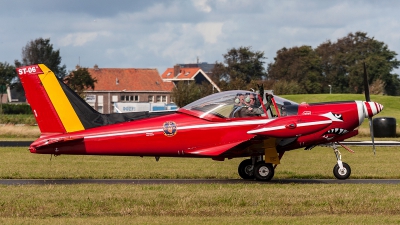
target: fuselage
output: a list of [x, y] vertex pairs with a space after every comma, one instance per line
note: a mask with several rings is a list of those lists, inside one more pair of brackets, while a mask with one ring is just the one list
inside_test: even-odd
[[[221, 154], [225, 158], [241, 157], [263, 153], [262, 139], [276, 138], [278, 151], [287, 151], [312, 145], [322, 144], [334, 141], [340, 141], [358, 134], [356, 128], [365, 120], [365, 102], [360, 101], [323, 103], [317, 104], [298, 104], [297, 114], [270, 118], [266, 116], [239, 118], [225, 118], [217, 117], [211, 114], [200, 117], [195, 113], [188, 113], [187, 109], [183, 109], [173, 114], [152, 118], [98, 127], [76, 132], [44, 136], [33, 143], [30, 149], [32, 153], [53, 154], [121, 155], [138, 156], [198, 157], [217, 157]], [[307, 123], [307, 127], [302, 127], [310, 132], [300, 132], [300, 124], [306, 124], [305, 117], [313, 115], [330, 121], [319, 129], [313, 124]], [[263, 126], [273, 130], [272, 134], [254, 131], [262, 130]], [[237, 146], [246, 147], [246, 152]], [[280, 132], [282, 136], [273, 136]]]

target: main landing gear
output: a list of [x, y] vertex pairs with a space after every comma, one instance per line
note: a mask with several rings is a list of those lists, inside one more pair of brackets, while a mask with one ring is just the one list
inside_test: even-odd
[[254, 156], [256, 157], [251, 157], [251, 159], [247, 159], [243, 161], [239, 164], [238, 171], [239, 174], [241, 178], [246, 179], [255, 179], [259, 181], [268, 181], [272, 179], [274, 175], [274, 168], [272, 164], [270, 163], [265, 163], [263, 159], [263, 156]]
[[[251, 159], [247, 159], [241, 162], [238, 168], [238, 172], [241, 178], [246, 179], [255, 179], [259, 181], [269, 181], [273, 178], [275, 169], [272, 163], [267, 163], [263, 160], [263, 156], [252, 156]], [[336, 178], [342, 180], [347, 179], [351, 173], [351, 169], [349, 165], [341, 160], [341, 154], [337, 147], [337, 144], [341, 145], [344, 148], [350, 152], [354, 152], [352, 150], [345, 146], [337, 142], [338, 143], [331, 143], [328, 147], [332, 147], [336, 156], [337, 162], [333, 169], [333, 173]]]

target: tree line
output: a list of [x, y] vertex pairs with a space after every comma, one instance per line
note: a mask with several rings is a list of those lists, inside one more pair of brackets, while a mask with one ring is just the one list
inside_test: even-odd
[[[89, 88], [94, 89], [97, 80], [91, 76], [87, 69], [88, 68], [81, 68], [67, 73], [65, 64], [61, 66], [61, 61], [60, 50], [55, 50], [49, 39], [38, 38], [30, 41], [22, 49], [22, 60], [20, 61], [16, 59], [13, 65], [6, 62], [0, 62], [0, 100], [3, 96], [6, 93], [7, 87], [14, 88], [21, 92], [24, 92], [21, 84], [19, 81], [16, 71], [17, 67], [25, 66], [35, 64], [45, 64], [50, 69], [71, 88], [76, 91], [79, 95], [83, 97], [83, 91]], [[0, 101], [0, 114], [3, 112], [2, 107], [2, 102]]]
[[364, 70], [362, 65], [365, 63], [370, 86], [373, 94], [400, 95], [400, 81], [398, 75], [392, 71], [399, 67], [400, 62], [396, 58], [397, 53], [388, 49], [387, 45], [373, 38], [368, 37], [366, 33], [360, 32], [356, 32], [355, 34], [351, 33], [335, 42], [329, 40], [321, 44], [314, 49], [310, 46], [304, 46], [280, 49], [277, 53], [276, 57], [272, 63], [268, 64], [267, 73], [267, 79], [274, 84], [282, 82], [289, 86], [291, 87], [292, 91], [286, 90], [292, 94], [301, 93], [308, 94], [327, 93], [330, 84], [335, 93], [354, 93], [359, 94], [364, 92], [363, 79]]
[[[247, 90], [254, 89], [262, 85], [267, 89], [273, 90], [275, 94], [308, 94], [329, 93], [330, 89], [334, 93], [364, 93], [363, 78], [363, 63], [367, 65], [368, 80], [371, 94], [400, 95], [400, 80], [398, 75], [392, 71], [399, 67], [400, 61], [396, 60], [397, 53], [390, 50], [386, 44], [373, 38], [362, 32], [356, 32], [339, 39], [334, 42], [329, 40], [324, 42], [315, 48], [306, 45], [279, 49], [271, 63], [265, 65], [266, 58], [263, 51], [255, 51], [250, 47], [243, 47], [229, 49], [223, 56], [223, 62], [216, 61], [210, 78], [223, 90], [233, 90], [238, 89]], [[67, 73], [65, 64], [61, 65], [60, 50], [55, 50], [49, 39], [40, 38], [28, 42], [26, 46], [22, 48], [22, 61], [15, 60], [13, 65], [6, 62], [0, 62], [0, 99], [8, 86], [13, 86], [23, 91], [15, 71], [16, 67], [34, 64], [43, 63], [68, 85], [82, 96], [84, 90], [95, 87], [96, 79], [91, 77], [87, 68], [81, 68]], [[192, 82], [186, 82], [177, 85], [173, 90], [172, 95], [179, 107], [205, 96], [212, 93], [212, 85], [196, 84]]]
[[[337, 93], [355, 93], [359, 94], [364, 92], [363, 79], [364, 70], [362, 65], [366, 64], [366, 69], [371, 94], [400, 95], [400, 80], [398, 74], [392, 72], [399, 67], [400, 61], [396, 60], [397, 53], [390, 50], [386, 44], [368, 36], [365, 32], [348, 33], [348, 35], [333, 42], [329, 40], [324, 42], [315, 48], [304, 45], [299, 47], [283, 48], [277, 51], [276, 56], [272, 62], [265, 66], [264, 52], [254, 51], [249, 47], [230, 48], [227, 53], [223, 55], [225, 61], [221, 62], [216, 61], [211, 78], [222, 90], [233, 90], [237, 89], [248, 90], [255, 89], [261, 85], [267, 89], [273, 90], [275, 94], [315, 94], [332, 92]], [[182, 99], [180, 88], [175, 86], [173, 94], [176, 98]], [[203, 91], [204, 95], [195, 97], [196, 99], [202, 97], [211, 91]], [[195, 99], [185, 99], [187, 103]], [[196, 87], [191, 87], [192, 91]]]

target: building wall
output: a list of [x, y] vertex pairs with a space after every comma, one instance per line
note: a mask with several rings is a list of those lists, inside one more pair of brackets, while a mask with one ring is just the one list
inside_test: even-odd
[[114, 110], [113, 104], [116, 102], [126, 102], [145, 103], [149, 102], [149, 97], [152, 96], [152, 102], [162, 102], [167, 104], [172, 103], [171, 98], [171, 93], [159, 92], [142, 93], [132, 92], [92, 92], [88, 91], [90, 92], [86, 92], [86, 102], [93, 107], [93, 108], [101, 113], [109, 114], [110, 113], [114, 113], [113, 108]]
[[1, 103], [7, 103], [8, 101], [8, 96], [5, 92], [5, 94], [3, 94], [0, 100]]

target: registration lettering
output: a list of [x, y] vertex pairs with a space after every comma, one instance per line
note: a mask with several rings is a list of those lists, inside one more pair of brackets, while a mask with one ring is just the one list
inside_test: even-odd
[[36, 66], [27, 66], [29, 67], [24, 67], [19, 69], [18, 71], [19, 75], [26, 74], [35, 74], [37, 71], [38, 67]]

